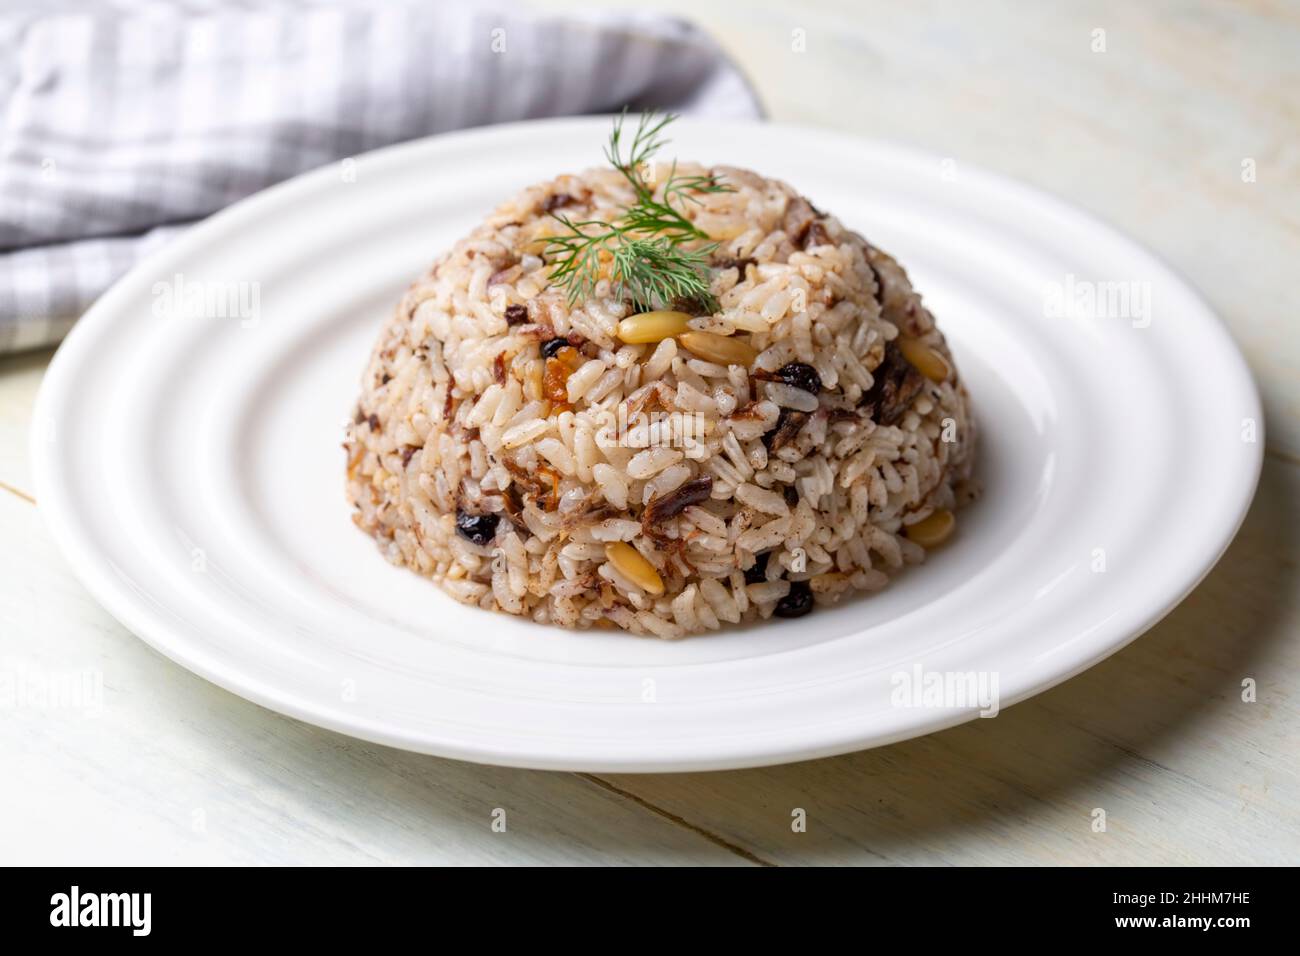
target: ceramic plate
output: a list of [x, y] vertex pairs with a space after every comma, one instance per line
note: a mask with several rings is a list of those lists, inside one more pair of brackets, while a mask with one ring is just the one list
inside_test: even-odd
[[785, 180], [903, 262], [951, 342], [981, 425], [978, 472], [985, 496], [961, 513], [959, 535], [881, 593], [793, 619], [669, 643], [607, 631], [572, 633], [457, 605], [426, 580], [389, 565], [349, 519], [340, 436], [378, 327], [409, 281], [499, 202], [529, 183], [599, 163], [609, 121], [597, 118], [510, 125], [434, 138], [361, 156], [263, 192], [202, 223], [123, 279], [84, 316], [53, 361], [41, 391], [34, 429], [37, 498], [50, 528], [82, 582], [123, 625], [186, 668], [250, 700], [307, 721], [383, 744], [473, 761], [557, 769], [660, 771], [752, 766], [834, 754], [923, 734], [1020, 700], [1090, 667], [1153, 625], [1203, 577], [1233, 537], [1256, 485], [1262, 445], [1258, 397], [1244, 362], [1218, 320], [1184, 282], [1139, 246], [1067, 205], [1019, 184], [933, 156], [824, 131], [767, 124], [677, 123], [671, 149], [679, 157], [748, 166]]

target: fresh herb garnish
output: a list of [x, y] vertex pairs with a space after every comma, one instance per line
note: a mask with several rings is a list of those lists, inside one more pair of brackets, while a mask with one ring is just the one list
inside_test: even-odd
[[[636, 200], [612, 223], [601, 220], [574, 221], [551, 212], [566, 231], [546, 239], [545, 254], [553, 266], [550, 276], [552, 283], [566, 290], [570, 307], [593, 294], [606, 261], [617, 297], [629, 297], [637, 309], [646, 310], [670, 304], [675, 300], [692, 300], [711, 313], [719, 307], [709, 288], [708, 259], [717, 246], [677, 208], [686, 203], [699, 203], [699, 194], [734, 191], [711, 175], [678, 176], [675, 160], [657, 200], [655, 186], [646, 181], [644, 167], [664, 144], [663, 131], [677, 116], [642, 114], [625, 158], [623, 154], [623, 127], [626, 111], [615, 122], [605, 154], [609, 162], [632, 186]], [[686, 249], [686, 244], [702, 241], [706, 244]]]

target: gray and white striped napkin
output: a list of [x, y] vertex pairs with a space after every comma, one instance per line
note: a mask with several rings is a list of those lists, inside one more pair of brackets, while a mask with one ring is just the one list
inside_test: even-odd
[[615, 111], [625, 104], [720, 117], [759, 117], [762, 108], [743, 76], [707, 36], [683, 21], [641, 13], [545, 15], [510, 7], [389, 0], [344, 0], [327, 5], [306, 0], [273, 0], [235, 6], [200, 0], [161, 4], [134, 0], [7, 0], [0, 19], [0, 353], [56, 343], [85, 308], [130, 267], [194, 222], [240, 198], [313, 167], [399, 141], [452, 129], [535, 117]]

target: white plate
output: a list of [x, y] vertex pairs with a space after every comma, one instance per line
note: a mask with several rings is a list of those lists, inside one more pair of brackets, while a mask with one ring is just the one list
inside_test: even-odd
[[[916, 152], [828, 132], [773, 125], [678, 122], [671, 149], [678, 156], [743, 165], [785, 179], [903, 262], [951, 341], [980, 419], [983, 499], [961, 514], [958, 538], [880, 593], [799, 619], [669, 643], [608, 632], [570, 633], [456, 605], [429, 582], [384, 563], [373, 543], [350, 524], [339, 441], [378, 325], [410, 279], [497, 203], [528, 183], [599, 163], [608, 121], [584, 119], [493, 127], [387, 149], [283, 184], [211, 218], [123, 279], [83, 317], [52, 363], [39, 398], [34, 436], [38, 499], [50, 527], [85, 586], [128, 628], [195, 673], [267, 707], [368, 740], [461, 759], [542, 768], [649, 771], [739, 767], [827, 755], [895, 741], [974, 717], [973, 708], [899, 706], [900, 674], [977, 672], [996, 682], [1003, 707], [1057, 683], [1111, 654], [1172, 609], [1211, 567], [1236, 531], [1256, 485], [1263, 435], [1243, 435], [1243, 421], [1261, 421], [1257, 395], [1243, 360], [1213, 314], [1178, 277], [1135, 244], [1062, 203], [1012, 182]], [[1147, 282], [1152, 321], [1048, 315], [1044, 289], [1068, 279]], [[234, 309], [189, 318], [157, 314], [180, 274], [182, 290], [258, 283], [261, 320], [246, 327]]]

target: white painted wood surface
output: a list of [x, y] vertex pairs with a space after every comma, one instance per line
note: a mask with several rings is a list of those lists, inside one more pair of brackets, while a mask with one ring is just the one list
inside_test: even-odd
[[[210, 686], [152, 652], [99, 609], [65, 569], [33, 506], [27, 451], [29, 411], [49, 353], [0, 358], [0, 675], [30, 688], [85, 686], [98, 705], [90, 709], [0, 699], [0, 862], [811, 864], [815, 863], [1300, 863], [1300, 610], [1296, 585], [1300, 498], [1300, 346], [1290, 328], [1300, 300], [1291, 277], [1300, 258], [1300, 155], [1297, 150], [1300, 8], [1293, 4], [751, 3], [673, 0], [655, 4], [691, 16], [713, 32], [747, 69], [775, 118], [839, 127], [918, 145], [1017, 176], [1071, 199], [1138, 237], [1187, 275], [1224, 316], [1253, 365], [1268, 408], [1269, 449], [1261, 489], [1243, 531], [1216, 570], [1172, 615], [1124, 652], [1060, 687], [987, 720], [875, 751], [786, 767], [713, 774], [600, 777], [487, 768], [412, 755], [352, 740], [275, 715]], [[807, 812], [807, 832], [791, 831], [794, 810]], [[1242, 161], [1255, 160], [1256, 181], [1242, 181]], [[1257, 701], [1241, 700], [1246, 679], [1256, 682]], [[1106, 52], [1091, 52], [1097, 29], [1105, 30]], [[505, 833], [491, 828], [497, 809], [505, 811]], [[1106, 813], [1106, 832], [1092, 829], [1097, 809]]]

